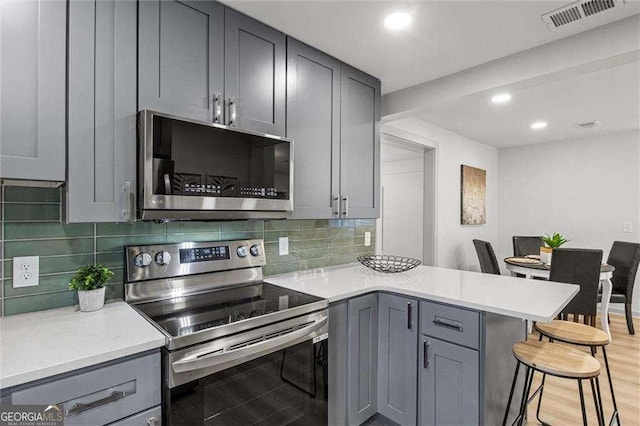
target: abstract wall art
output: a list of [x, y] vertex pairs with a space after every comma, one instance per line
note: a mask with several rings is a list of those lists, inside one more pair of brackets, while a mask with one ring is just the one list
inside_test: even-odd
[[486, 224], [486, 170], [465, 165], [461, 165], [461, 225], [477, 225]]

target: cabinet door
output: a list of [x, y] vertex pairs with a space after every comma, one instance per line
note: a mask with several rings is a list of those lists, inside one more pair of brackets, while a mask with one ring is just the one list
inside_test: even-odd
[[316, 219], [337, 217], [337, 212], [334, 208], [334, 198], [338, 197], [339, 190], [340, 86], [340, 62], [292, 38], [287, 38], [287, 137], [294, 139], [294, 161], [295, 167], [294, 182], [295, 218]]
[[419, 374], [420, 385], [419, 406], [420, 425], [464, 425], [479, 424], [479, 355], [477, 351], [449, 343], [423, 335], [421, 341], [422, 347], [420, 351]]
[[286, 61], [285, 57], [286, 39], [284, 34], [230, 8], [225, 8], [225, 94], [227, 101], [227, 124], [244, 129], [281, 136], [285, 136], [285, 83]]
[[378, 333], [377, 320], [377, 294], [370, 294], [349, 300], [349, 343], [348, 366], [348, 416], [349, 424], [354, 425], [360, 424], [376, 413], [377, 397], [377, 337]]
[[380, 185], [379, 181], [380, 175], [380, 81], [348, 66], [343, 64], [341, 74], [341, 177], [340, 192], [342, 199], [341, 215], [345, 217], [362, 218], [375, 218], [379, 216]]
[[0, 7], [0, 177], [17, 179], [65, 181], [66, 61], [66, 0], [2, 0]]
[[162, 410], [161, 406], [157, 406], [157, 407], [150, 409], [126, 418], [111, 424], [108, 426], [162, 426]]
[[217, 3], [209, 1], [145, 0], [139, 2], [139, 109], [149, 109], [202, 121], [222, 121], [220, 114], [222, 110], [224, 75], [224, 7]]
[[135, 0], [104, 0], [93, 2], [82, 0], [71, 0], [69, 7], [69, 106], [67, 216], [68, 222], [118, 222], [132, 219], [136, 171], [136, 50], [137, 6]]
[[412, 299], [386, 294], [380, 294], [379, 299], [378, 342], [378, 398], [377, 407], [379, 413], [401, 425], [416, 425], [417, 384], [416, 377], [418, 352], [417, 348], [418, 336], [418, 324], [417, 320], [418, 302]]

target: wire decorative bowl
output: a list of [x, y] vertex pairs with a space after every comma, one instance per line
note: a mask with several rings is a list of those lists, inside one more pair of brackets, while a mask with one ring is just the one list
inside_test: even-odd
[[407, 257], [388, 255], [368, 255], [364, 256], [361, 256], [356, 259], [365, 266], [376, 271], [386, 273], [396, 273], [408, 271], [420, 265], [423, 261]]

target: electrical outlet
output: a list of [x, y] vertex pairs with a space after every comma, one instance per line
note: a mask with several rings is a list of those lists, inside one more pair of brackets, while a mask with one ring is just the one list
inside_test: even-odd
[[371, 246], [371, 232], [365, 232], [364, 237], [364, 245], [368, 247], [369, 246]]
[[39, 256], [29, 256], [25, 257], [13, 257], [13, 288], [36, 286], [39, 284]]
[[279, 245], [279, 255], [281, 256], [288, 255], [289, 253], [289, 242], [288, 237], [279, 237], [278, 241]]
[[622, 223], [622, 232], [625, 233], [632, 233], [632, 222], [624, 221]]

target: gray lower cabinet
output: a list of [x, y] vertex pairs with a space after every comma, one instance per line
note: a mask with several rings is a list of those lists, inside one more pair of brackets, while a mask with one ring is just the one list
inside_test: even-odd
[[347, 388], [348, 402], [347, 406], [348, 412], [348, 423], [352, 425], [358, 425], [377, 413], [377, 352], [378, 330], [378, 303], [377, 294], [373, 293], [352, 299], [348, 303], [348, 371]]
[[286, 135], [294, 140], [295, 188], [295, 205], [293, 214], [295, 218], [337, 218], [337, 203], [333, 201], [339, 196], [340, 135], [340, 62], [333, 58], [292, 38], [287, 38], [287, 130]]
[[470, 425], [479, 424], [480, 417], [479, 404], [479, 351], [442, 341], [422, 334], [420, 361], [419, 424], [424, 425]]
[[379, 295], [378, 338], [378, 393], [377, 412], [401, 425], [416, 425], [417, 385], [416, 377], [418, 357], [417, 349], [418, 331], [418, 304], [416, 300], [384, 293]]
[[366, 218], [379, 218], [380, 191], [380, 81], [366, 74], [347, 65], [343, 64], [341, 70], [341, 154], [340, 177], [341, 217]]
[[[374, 293], [330, 304], [329, 413], [329, 424], [359, 425], [376, 415], [381, 415], [400, 425], [494, 425], [502, 422], [515, 365], [511, 348], [514, 343], [526, 339], [526, 324], [519, 319], [423, 300], [418, 301], [404, 296], [386, 293]], [[514, 397], [519, 401], [522, 384], [518, 384]], [[512, 404], [511, 419], [518, 407]]]
[[139, 27], [138, 31], [139, 55], [138, 65], [139, 101], [139, 109], [149, 109], [202, 121], [222, 122], [222, 107], [224, 84], [224, 8], [221, 4], [211, 1], [165, 0], [144, 0], [139, 2]]
[[64, 0], [2, 0], [0, 7], [0, 178], [54, 181], [65, 181], [66, 67], [66, 39], [67, 5]]
[[162, 410], [161, 406], [157, 406], [153, 408], [115, 422], [110, 424], [109, 426], [162, 426]]
[[282, 33], [230, 8], [225, 8], [225, 47], [224, 52], [225, 56], [224, 89], [227, 106], [227, 124], [244, 129], [281, 136], [285, 136], [286, 68], [286, 36]]
[[136, 78], [137, 2], [133, 0], [104, 0], [93, 2], [82, 0], [71, 0], [69, 4], [69, 35], [68, 142], [68, 174], [66, 190], [66, 218], [68, 222], [121, 222], [133, 219], [136, 172]]
[[104, 425], [122, 421], [121, 425], [159, 425], [161, 420], [158, 409], [161, 402], [161, 356], [159, 351], [127, 358], [49, 380], [44, 380], [34, 384], [28, 384], [8, 391], [9, 396], [2, 400], [15, 405], [57, 405], [64, 417], [64, 425]]

